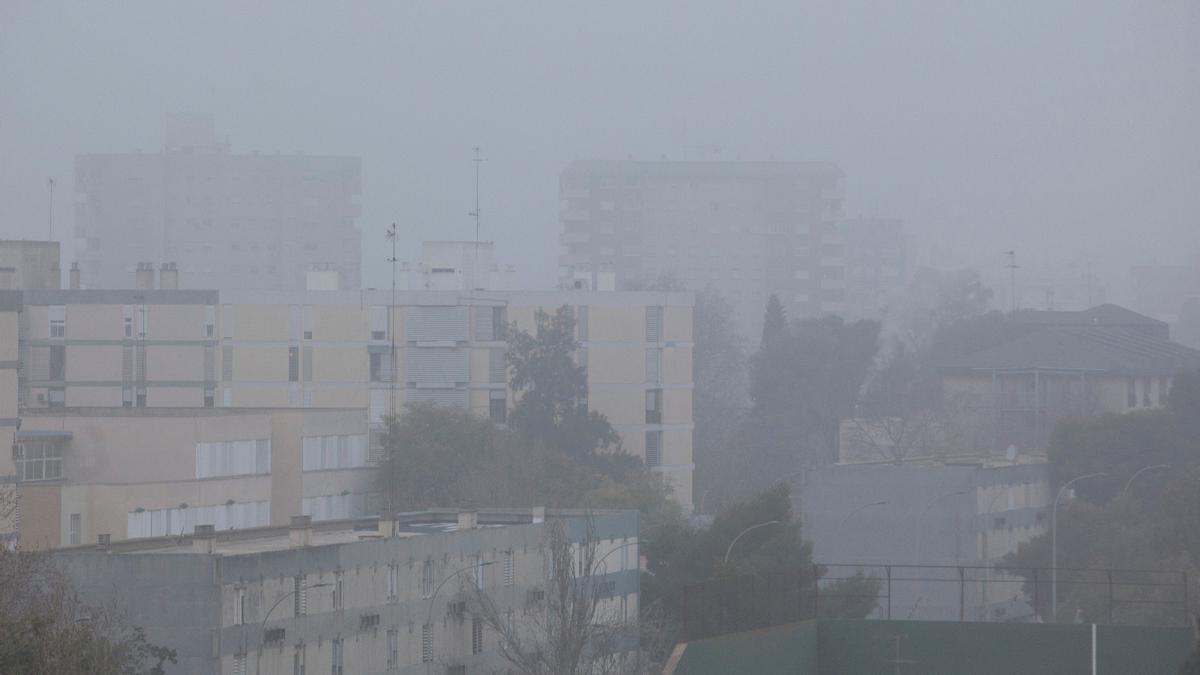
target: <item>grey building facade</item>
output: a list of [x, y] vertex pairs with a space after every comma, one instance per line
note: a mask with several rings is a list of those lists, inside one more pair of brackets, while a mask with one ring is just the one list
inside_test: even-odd
[[132, 623], [145, 627], [149, 641], [177, 650], [178, 664], [170, 672], [192, 674], [384, 673], [406, 675], [491, 673], [503, 667], [496, 636], [474, 611], [471, 600], [477, 586], [519, 626], [545, 603], [547, 521], [562, 517], [568, 540], [581, 543], [590, 536], [604, 559], [603, 580], [592, 585], [602, 595], [596, 615], [604, 620], [636, 622], [639, 586], [637, 512], [549, 513], [536, 509], [520, 511], [434, 511], [399, 515], [395, 525], [366, 520], [310, 524], [303, 519], [287, 527], [142, 540], [61, 550], [54, 554], [87, 603], [118, 607]]

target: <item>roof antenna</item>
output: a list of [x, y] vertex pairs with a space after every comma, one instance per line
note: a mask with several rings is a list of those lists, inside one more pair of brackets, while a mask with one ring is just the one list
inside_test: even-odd
[[474, 251], [474, 258], [470, 282], [471, 290], [482, 290], [476, 278], [479, 270], [478, 266], [480, 237], [480, 219], [481, 215], [480, 204], [480, 164], [485, 161], [481, 156], [481, 150], [479, 146], [473, 146], [474, 157], [473, 161], [475, 166], [475, 208], [468, 215], [473, 217], [475, 222]]
[[1015, 280], [1016, 270], [1020, 268], [1016, 263], [1016, 254], [1015, 250], [1003, 251], [1002, 254], [1008, 257], [1008, 262], [1005, 267], [1010, 270], [1010, 278], [1011, 310], [1014, 320], [1018, 308], [1017, 299], [1015, 288]]

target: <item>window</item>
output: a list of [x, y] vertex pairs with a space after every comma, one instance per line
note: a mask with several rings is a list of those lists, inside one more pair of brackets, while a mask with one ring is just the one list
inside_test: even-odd
[[51, 345], [49, 348], [49, 380], [59, 382], [65, 381], [65, 345]]
[[647, 431], [645, 437], [645, 462], [648, 467], [654, 467], [661, 466], [662, 462], [662, 431]]
[[489, 414], [491, 421], [497, 424], [502, 424], [506, 423], [507, 415], [506, 391], [491, 391], [489, 397]]
[[390, 382], [392, 378], [391, 356], [388, 351], [377, 350], [369, 352], [369, 364], [370, 380], [373, 382]]
[[422, 598], [428, 599], [432, 596], [434, 583], [433, 578], [433, 565], [431, 560], [427, 559], [423, 563], [422, 567], [421, 586], [421, 592]]
[[62, 478], [62, 462], [61, 447], [56, 443], [44, 441], [25, 441], [14, 445], [18, 479], [22, 481], [30, 481], [53, 480]]
[[246, 592], [244, 587], [239, 587], [235, 589], [234, 610], [234, 614], [233, 625], [242, 625], [246, 623], [245, 616], [245, 612]]
[[343, 666], [343, 658], [344, 646], [342, 638], [337, 638], [332, 641], [331, 675], [343, 675], [344, 671]]
[[81, 514], [77, 513], [74, 513], [69, 515], [69, 534], [68, 541], [69, 545], [79, 545], [81, 541]]
[[167, 536], [180, 536], [192, 533], [196, 525], [213, 525], [216, 530], [227, 530], [266, 526], [270, 524], [270, 501], [257, 501], [253, 502], [228, 502], [216, 505], [198, 506], [182, 505], [172, 508], [150, 510], [139, 508], [127, 513], [127, 537], [132, 538]]
[[662, 420], [662, 389], [646, 390], [645, 420], [646, 424], [661, 424]]
[[513, 586], [515, 583], [515, 574], [514, 551], [510, 549], [504, 552], [503, 569], [503, 582], [504, 586]]
[[242, 653], [233, 655], [233, 675], [246, 675], [246, 663], [247, 659], [246, 654]]
[[133, 325], [132, 312], [133, 308], [129, 305], [125, 305], [123, 308], [124, 331], [123, 333], [125, 338], [133, 338]]
[[502, 348], [489, 349], [489, 383], [496, 384], [504, 384], [507, 380], [507, 371], [506, 350]]
[[422, 663], [431, 663], [433, 659], [432, 625], [428, 623], [422, 625]]
[[576, 315], [577, 329], [579, 341], [587, 341], [589, 332], [588, 319], [588, 306], [577, 306]]
[[646, 348], [645, 365], [645, 376], [646, 382], [653, 383], [658, 383], [660, 380], [660, 360], [661, 350], [654, 348]]
[[1145, 407], [1152, 407], [1151, 394], [1152, 382], [1151, 378], [1144, 378], [1143, 382], [1142, 397], [1142, 405]]
[[388, 567], [387, 590], [387, 596], [390, 602], [398, 600], [398, 587], [399, 567], [398, 563], [392, 562]]
[[474, 617], [472, 621], [472, 654], [480, 654], [483, 650], [483, 619], [479, 617]]
[[388, 306], [370, 306], [369, 312], [370, 336], [371, 340], [381, 341], [387, 339], [387, 324]]
[[303, 339], [308, 340], [313, 339], [313, 309], [311, 305], [304, 305], [302, 309], [303, 335]]
[[222, 306], [222, 334], [224, 339], [232, 339], [233, 335], [234, 321], [234, 317], [233, 306], [227, 304]]
[[298, 643], [295, 647], [293, 657], [293, 675], [305, 675], [306, 669], [306, 649], [304, 643]]
[[299, 378], [300, 356], [298, 347], [289, 347], [288, 356], [288, 374], [289, 382], [298, 382]]
[[504, 340], [507, 333], [507, 312], [506, 307], [492, 307], [492, 331], [494, 340]]
[[357, 518], [366, 514], [366, 495], [351, 493], [347, 491], [339, 494], [306, 497], [302, 498], [302, 515], [308, 515], [315, 521], [338, 519]]
[[1127, 407], [1130, 408], [1136, 407], [1137, 403], [1136, 386], [1136, 379], [1131, 377], [1127, 379]]
[[656, 343], [660, 341], [661, 315], [662, 308], [657, 306], [647, 306], [646, 310], [645, 327], [646, 341], [652, 343]]
[[399, 667], [398, 644], [398, 631], [395, 629], [390, 629], [387, 633], [387, 667], [389, 670]]
[[215, 306], [205, 306], [205, 315], [204, 338], [211, 339], [215, 337]]
[[364, 434], [314, 436], [304, 437], [302, 443], [303, 462], [303, 471], [309, 471], [366, 467], [368, 460], [368, 437]]
[[307, 614], [307, 578], [303, 575], [298, 575], [293, 578], [294, 586], [293, 590], [294, 606], [294, 616], [299, 617]]
[[270, 439], [255, 439], [251, 440], [223, 441], [196, 444], [196, 478], [209, 478], [225, 476], [270, 474], [271, 458], [271, 448]]
[[53, 339], [56, 338], [65, 338], [65, 307], [61, 305], [48, 306], [49, 328], [49, 337]]
[[233, 380], [234, 358], [233, 346], [226, 345], [222, 347], [222, 380], [227, 382]]
[[335, 573], [335, 578], [333, 594], [333, 607], [336, 611], [344, 608], [344, 572], [340, 570]]
[[485, 585], [485, 571], [486, 567], [483, 560], [482, 556], [477, 556], [474, 561], [473, 580], [476, 590], [482, 590]]

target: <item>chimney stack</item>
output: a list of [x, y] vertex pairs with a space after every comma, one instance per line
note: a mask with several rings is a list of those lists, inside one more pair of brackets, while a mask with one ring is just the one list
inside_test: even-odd
[[292, 516], [289, 528], [289, 536], [290, 546], [294, 548], [311, 546], [313, 530], [311, 520], [311, 516], [305, 516]]
[[154, 268], [153, 263], [147, 262], [141, 262], [137, 264], [135, 276], [135, 288], [139, 290], [152, 290], [154, 287]]
[[72, 290], [79, 290], [81, 287], [81, 271], [78, 262], [72, 262], [69, 272], [69, 288]]
[[460, 511], [457, 515], [457, 530], [466, 530], [478, 528], [478, 515], [477, 511]]
[[192, 548], [194, 553], [211, 554], [214, 552], [216, 539], [215, 526], [210, 524], [204, 525], [195, 525], [192, 541]]
[[159, 288], [166, 290], [174, 290], [178, 289], [178, 270], [175, 262], [166, 262], [161, 265], [159, 276]]

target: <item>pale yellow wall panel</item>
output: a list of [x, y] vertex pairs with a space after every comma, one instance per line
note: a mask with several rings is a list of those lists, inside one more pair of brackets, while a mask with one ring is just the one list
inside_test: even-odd
[[234, 305], [234, 341], [285, 341], [289, 339], [289, 305]]
[[26, 336], [30, 339], [34, 340], [45, 339], [49, 338], [48, 313], [48, 308], [45, 306], [33, 306], [27, 305], [22, 308], [22, 314], [21, 321], [28, 327]]
[[[1, 369], [0, 374], [0, 419], [12, 419], [17, 417], [17, 400], [18, 372], [14, 369]], [[6, 454], [1, 450], [5, 447], [11, 447], [11, 444], [6, 446], [0, 446], [0, 456]]]
[[274, 382], [287, 383], [289, 374], [288, 351], [287, 346], [238, 346], [233, 348], [234, 356], [234, 380], [252, 382]]
[[19, 314], [15, 312], [0, 312], [0, 361], [15, 361], [18, 357], [19, 331]]
[[282, 407], [288, 407], [289, 395], [287, 386], [273, 387], [239, 387], [233, 389], [233, 407], [239, 407], [243, 408], [250, 407], [259, 408]]
[[120, 386], [68, 386], [65, 395], [65, 405], [69, 407], [120, 407], [123, 403], [122, 390]]
[[613, 306], [593, 305], [588, 307], [589, 317], [588, 340], [593, 341], [616, 341], [645, 342], [645, 307], [640, 305], [630, 306]]
[[[204, 365], [204, 347], [199, 345], [147, 345], [146, 350], [146, 363], [148, 379], [162, 381], [187, 381], [196, 382], [205, 380]], [[120, 365], [119, 350], [116, 364]]]
[[147, 401], [149, 406], [156, 407], [202, 407], [204, 402], [203, 391], [202, 387], [149, 387], [147, 393]]
[[123, 305], [67, 305], [65, 309], [66, 324], [65, 329], [67, 339], [75, 340], [88, 339], [120, 340], [124, 337], [123, 326]]
[[671, 429], [663, 432], [663, 463], [669, 465], [684, 465], [693, 463], [692, 444], [692, 431], [685, 429]]
[[645, 394], [643, 390], [623, 389], [594, 389], [589, 392], [588, 401], [589, 409], [605, 415], [611, 424], [616, 425], [645, 424]]
[[663, 424], [688, 424], [692, 422], [693, 402], [691, 389], [663, 389]]
[[609, 383], [638, 384], [646, 382], [645, 348], [641, 346], [607, 346], [599, 347], [593, 346], [588, 349], [588, 375], [589, 383]]
[[663, 383], [680, 384], [688, 384], [692, 382], [693, 355], [691, 347], [667, 347], [662, 350], [660, 366]]
[[118, 345], [70, 345], [66, 350], [66, 380], [70, 382], [91, 382], [95, 381], [118, 382], [122, 381], [122, 347]]
[[313, 340], [326, 342], [335, 341], [365, 341], [369, 336], [368, 312], [365, 308], [361, 309], [357, 306], [312, 305], [313, 323]]
[[319, 408], [350, 408], [365, 409], [368, 404], [368, 390], [364, 387], [346, 387], [344, 388], [324, 388], [314, 389], [311, 394], [312, 406]]
[[693, 338], [693, 308], [689, 306], [680, 306], [676, 305], [663, 307], [663, 341], [686, 341], [690, 342]]
[[[146, 305], [147, 317], [147, 338], [155, 340], [200, 340], [206, 338], [205, 323], [205, 305]], [[140, 310], [140, 306], [134, 306], [134, 330], [136, 335]]]
[[366, 383], [369, 373], [369, 358], [365, 346], [313, 346], [313, 382], [347, 382]]

